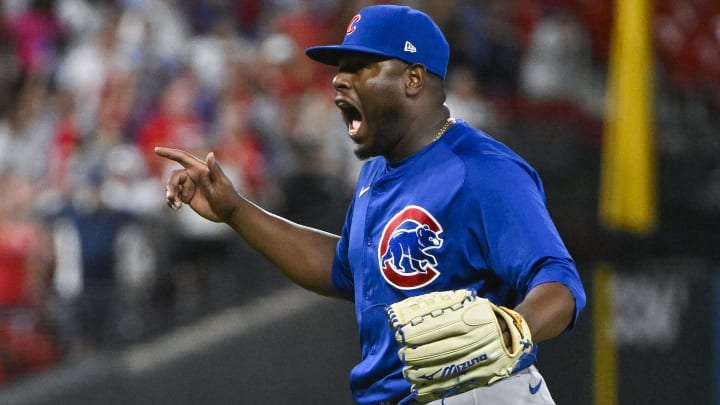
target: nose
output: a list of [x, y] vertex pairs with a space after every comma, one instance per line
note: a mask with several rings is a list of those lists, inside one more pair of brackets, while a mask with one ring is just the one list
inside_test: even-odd
[[346, 73], [342, 72], [338, 72], [333, 78], [332, 83], [333, 87], [337, 90], [344, 89], [349, 89], [350, 87], [349, 75]]

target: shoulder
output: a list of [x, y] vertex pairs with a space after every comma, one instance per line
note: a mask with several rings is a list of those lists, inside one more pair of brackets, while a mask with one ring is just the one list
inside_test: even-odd
[[446, 145], [457, 154], [462, 157], [466, 156], [476, 156], [480, 155], [490, 157], [494, 156], [500, 159], [518, 159], [523, 160], [512, 149], [489, 134], [472, 126], [463, 120], [458, 120], [456, 124], [449, 130], [444, 140]]
[[495, 139], [490, 135], [474, 127], [462, 120], [458, 121], [442, 140], [454, 160], [463, 165], [468, 176], [484, 182], [496, 183], [504, 181], [509, 177], [520, 177], [528, 179], [539, 184], [539, 176], [533, 167], [523, 158], [506, 145]]

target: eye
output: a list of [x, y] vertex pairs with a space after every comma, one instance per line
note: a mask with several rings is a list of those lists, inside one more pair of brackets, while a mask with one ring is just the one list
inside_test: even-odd
[[355, 73], [365, 69], [371, 68], [375, 64], [388, 58], [380, 56], [367, 54], [359, 54], [355, 55], [351, 55], [342, 58], [339, 62], [339, 70], [342, 72], [351, 73]]
[[356, 59], [352, 59], [350, 60], [346, 60], [342, 62], [339, 66], [339, 70], [342, 72], [346, 72], [350, 73], [357, 72], [368, 67], [372, 64], [366, 60]]

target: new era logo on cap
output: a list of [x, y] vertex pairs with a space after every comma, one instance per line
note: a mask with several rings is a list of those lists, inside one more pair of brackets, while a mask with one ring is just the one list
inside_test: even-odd
[[342, 55], [353, 52], [366, 53], [399, 59], [409, 63], [419, 63], [424, 65], [427, 70], [444, 78], [446, 73], [449, 56], [449, 46], [438, 26], [424, 13], [406, 6], [386, 5], [365, 7], [349, 21], [343, 43], [339, 45], [309, 47], [305, 52], [309, 57], [319, 62], [337, 66]]

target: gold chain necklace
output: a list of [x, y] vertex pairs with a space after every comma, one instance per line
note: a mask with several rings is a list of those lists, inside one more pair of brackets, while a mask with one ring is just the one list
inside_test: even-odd
[[433, 139], [433, 143], [434, 142], [441, 138], [450, 127], [455, 123], [455, 119], [451, 117], [446, 120], [444, 124], [436, 134]]

